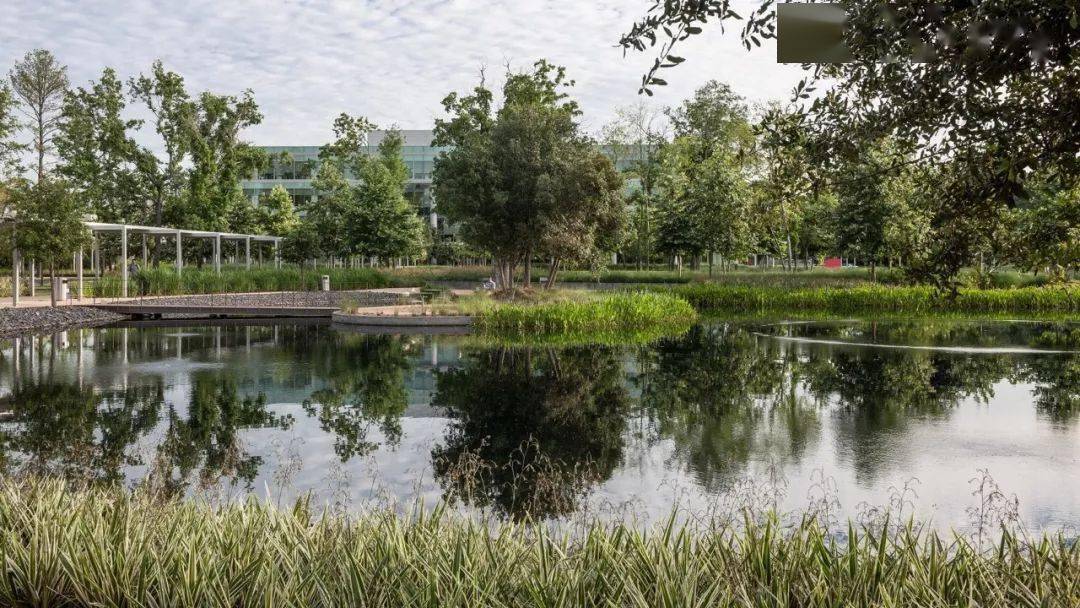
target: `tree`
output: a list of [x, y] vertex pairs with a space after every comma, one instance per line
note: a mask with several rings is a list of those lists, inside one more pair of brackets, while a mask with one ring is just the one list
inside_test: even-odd
[[261, 123], [262, 117], [251, 91], [247, 90], [239, 97], [204, 92], [200, 95], [191, 112], [185, 116], [184, 127], [191, 164], [188, 174], [189, 188], [173, 219], [176, 224], [211, 230], [230, 230], [229, 219], [234, 208], [250, 204], [239, 186], [240, 178], [266, 163], [266, 154], [242, 141], [240, 137], [241, 130]]
[[836, 209], [835, 232], [837, 241], [836, 247], [844, 255], [855, 258], [870, 266], [870, 277], [872, 281], [876, 278], [876, 265], [886, 251], [886, 224], [890, 216], [891, 208], [881, 175], [881, 166], [889, 161], [885, 143], [868, 149], [863, 158], [844, 166], [837, 180], [838, 203]]
[[[18, 219], [18, 230], [13, 237], [19, 250], [38, 260], [50, 269], [50, 276], [55, 280], [57, 263], [70, 261], [72, 255], [80, 248], [88, 245], [90, 241], [89, 231], [82, 222], [85, 209], [66, 183], [48, 178], [44, 181], [32, 184], [22, 181], [13, 191], [13, 206]], [[57, 306], [57, 292], [53, 289], [51, 304]]]
[[137, 167], [152, 193], [153, 206], [152, 225], [163, 225], [167, 207], [179, 204], [185, 184], [185, 178], [182, 164], [191, 142], [187, 135], [187, 126], [195, 109], [185, 89], [183, 77], [173, 72], [164, 69], [162, 61], [154, 61], [150, 75], [141, 75], [129, 81], [129, 88], [132, 98], [141, 102], [153, 117], [154, 128], [164, 150], [164, 160], [145, 148], [138, 150]]
[[17, 103], [10, 89], [6, 83], [0, 82], [0, 189], [10, 179], [18, 173], [19, 155], [25, 147], [15, 140], [15, 134], [20, 126], [14, 115]]
[[661, 150], [661, 167], [658, 186], [668, 204], [661, 216], [664, 247], [672, 253], [687, 254], [697, 258], [704, 253], [718, 253], [731, 260], [747, 255], [754, 242], [752, 199], [747, 183], [748, 163], [753, 146], [753, 135], [745, 102], [727, 84], [711, 81], [699, 89], [678, 107], [668, 110], [676, 138]]
[[68, 84], [66, 67], [59, 64], [51, 52], [43, 49], [36, 49], [26, 54], [21, 62], [17, 63], [9, 74], [12, 88], [24, 107], [22, 109], [29, 121], [28, 127], [32, 130], [32, 147], [37, 157], [37, 181], [41, 182], [46, 178], [45, 157], [52, 146], [53, 138], [59, 126], [61, 107]]
[[289, 234], [300, 221], [299, 217], [294, 208], [292, 198], [284, 187], [277, 184], [268, 194], [264, 194], [261, 198], [259, 208], [259, 226], [263, 233], [280, 236]]
[[363, 157], [359, 165], [359, 183], [351, 193], [357, 200], [347, 226], [351, 252], [387, 260], [422, 257], [425, 253], [428, 235], [425, 227], [416, 209], [404, 194], [409, 171], [402, 158], [402, 148], [404, 140], [399, 131], [391, 129], [380, 143], [376, 157]]
[[[809, 74], [793, 91], [797, 100], [809, 100], [819, 87], [824, 91], [801, 110], [814, 135], [819, 161], [845, 163], [858, 156], [865, 143], [887, 137], [916, 146], [919, 163], [945, 160], [950, 165], [930, 218], [940, 247], [928, 257], [926, 273], [941, 286], [953, 284], [961, 266], [972, 262], [986, 242], [986, 234], [1023, 196], [1027, 181], [1037, 173], [1051, 173], [1064, 183], [1075, 183], [1080, 176], [1080, 139], [1074, 136], [1080, 121], [1080, 73], [1076, 68], [1080, 15], [1074, 3], [1027, 0], [945, 3], [900, 2], [886, 6], [871, 0], [844, 0], [838, 4], [847, 12], [843, 42], [853, 58], [848, 63], [806, 64]], [[672, 51], [678, 43], [702, 31], [702, 24], [743, 21], [742, 38], [747, 48], [775, 35], [775, 6], [768, 0], [749, 14], [732, 11], [731, 0], [680, 2], [653, 0], [651, 11], [622, 38], [622, 46], [643, 51], [666, 35], [655, 64], [642, 81], [642, 90], [667, 83], [657, 77], [660, 70], [683, 63]], [[891, 60], [915, 56], [917, 61]]]
[[146, 223], [150, 218], [136, 166], [139, 158], [139, 147], [128, 133], [141, 125], [140, 121], [124, 119], [121, 115], [126, 106], [122, 83], [111, 68], [105, 68], [99, 81], [91, 83], [89, 90], [79, 87], [66, 94], [61, 114], [62, 118], [56, 140], [56, 148], [60, 161], [57, 171], [74, 188], [84, 207], [95, 214], [101, 221], [125, 223]]
[[281, 256], [285, 261], [299, 265], [302, 272], [308, 261], [315, 260], [325, 254], [322, 248], [323, 240], [317, 225], [306, 219], [293, 226], [292, 230], [286, 234], [282, 245]]
[[[495, 278], [500, 289], [513, 289], [515, 267], [524, 263], [526, 284], [531, 283], [531, 261], [538, 254], [581, 257], [597, 243], [598, 226], [609, 218], [605, 210], [614, 200], [605, 176], [613, 173], [601, 166], [611, 160], [590, 157], [581, 150], [590, 143], [581, 133], [576, 118], [581, 112], [565, 91], [574, 85], [563, 69], [540, 59], [529, 73], [508, 73], [502, 90], [503, 104], [497, 111], [493, 105], [494, 97], [483, 81], [467, 96], [452, 93], [442, 101], [449, 118], [436, 121], [435, 145], [452, 147], [435, 161], [434, 194], [447, 218], [459, 225], [460, 238], [492, 255], [495, 261]], [[568, 249], [558, 248], [554, 234], [568, 235], [570, 230], [588, 235]], [[553, 268], [556, 272], [561, 261], [553, 261]]]
[[1045, 268], [1056, 280], [1066, 280], [1069, 272], [1080, 272], [1080, 186], [1064, 189], [1043, 186], [1035, 190], [1015, 212], [1015, 249], [1014, 258], [1021, 267], [1037, 271]]
[[615, 109], [616, 118], [602, 128], [600, 141], [606, 149], [618, 152], [611, 157], [618, 167], [620, 159], [626, 167], [623, 174], [635, 181], [633, 190], [628, 201], [630, 209], [628, 219], [632, 237], [628, 244], [633, 248], [639, 269], [650, 261], [655, 244], [654, 231], [655, 227], [656, 185], [661, 172], [660, 151], [668, 139], [661, 111], [644, 103]]

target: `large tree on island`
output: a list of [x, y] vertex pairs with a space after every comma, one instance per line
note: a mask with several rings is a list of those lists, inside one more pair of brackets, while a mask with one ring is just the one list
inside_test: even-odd
[[[961, 265], [972, 263], [986, 237], [982, 228], [992, 226], [1003, 210], [1023, 201], [1030, 177], [1047, 175], [1066, 188], [1080, 179], [1080, 71], [1076, 49], [1080, 42], [1080, 9], [1073, 3], [1032, 0], [990, 0], [982, 2], [929, 3], [906, 0], [884, 4], [875, 0], [838, 0], [848, 17], [843, 41], [854, 59], [846, 63], [807, 65], [808, 77], [796, 87], [795, 96], [806, 103], [803, 114], [818, 144], [817, 160], [824, 165], [856, 156], [865, 142], [887, 138], [919, 145], [917, 158], [924, 162], [946, 160], [950, 166], [934, 206], [930, 224], [936, 246], [927, 257], [927, 274], [942, 287], [953, 287]], [[651, 9], [621, 40], [625, 48], [645, 51], [659, 42], [659, 56], [642, 83], [642, 91], [665, 84], [658, 72], [685, 62], [673, 52], [678, 43], [701, 32], [704, 25], [742, 23], [742, 39], [747, 49], [775, 36], [775, 4], [766, 0], [750, 13], [733, 11], [732, 0], [683, 1], [651, 0]], [[824, 93], [809, 101], [818, 87]], [[914, 54], [923, 61], [906, 60]]]
[[[566, 259], [583, 260], [594, 256], [598, 250], [616, 245], [615, 237], [622, 214], [621, 181], [610, 162], [593, 149], [593, 142], [584, 136], [576, 120], [581, 112], [565, 91], [573, 86], [564, 69], [540, 59], [530, 72], [507, 73], [502, 92], [502, 106], [495, 108], [493, 92], [482, 82], [468, 95], [449, 94], [442, 103], [450, 118], [435, 121], [435, 145], [452, 147], [435, 160], [434, 194], [447, 218], [460, 226], [459, 235], [467, 242], [489, 253], [495, 261], [495, 280], [500, 289], [513, 289], [515, 268], [524, 263], [526, 284], [531, 282], [531, 262], [537, 255], [549, 258], [553, 274]], [[547, 284], [554, 284], [554, 273]]]

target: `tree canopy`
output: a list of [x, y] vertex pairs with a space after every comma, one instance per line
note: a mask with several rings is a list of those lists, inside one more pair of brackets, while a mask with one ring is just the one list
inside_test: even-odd
[[436, 121], [435, 145], [453, 147], [436, 160], [433, 188], [441, 209], [450, 220], [458, 224], [461, 238], [495, 258], [495, 279], [500, 288], [513, 288], [515, 268], [524, 264], [526, 283], [530, 283], [531, 260], [539, 256], [550, 260], [548, 287], [552, 286], [563, 262], [595, 260], [600, 253], [615, 248], [623, 215], [622, 182], [609, 159], [595, 149], [594, 142], [583, 134], [577, 119], [581, 112], [567, 92], [573, 85], [564, 69], [540, 59], [530, 72], [506, 73], [501, 106], [494, 108], [494, 96], [483, 81], [468, 95], [450, 94], [442, 101], [449, 118]]

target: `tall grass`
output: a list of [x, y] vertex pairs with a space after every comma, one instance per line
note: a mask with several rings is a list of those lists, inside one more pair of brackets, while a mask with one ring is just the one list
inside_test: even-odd
[[[345, 269], [310, 269], [303, 271], [295, 267], [277, 268], [223, 268], [220, 274], [209, 268], [185, 268], [179, 276], [172, 268], [159, 267], [140, 271], [129, 278], [129, 295], [151, 295], [158, 296], [215, 293], [231, 293], [318, 290], [321, 275], [329, 275], [332, 289], [362, 289], [391, 287], [401, 285], [402, 281], [393, 279], [380, 270], [367, 268]], [[120, 276], [107, 275], [93, 283], [91, 294], [98, 297], [118, 297], [122, 293]]]
[[850, 525], [844, 542], [808, 521], [787, 530], [769, 519], [737, 528], [669, 523], [645, 532], [629, 524], [594, 524], [572, 537], [530, 524], [468, 520], [440, 508], [427, 511], [417, 508], [402, 516], [381, 508], [353, 515], [314, 513], [304, 502], [287, 511], [254, 501], [216, 508], [199, 501], [156, 500], [149, 496], [105, 489], [69, 491], [61, 483], [40, 480], [0, 486], [0, 550], [6, 575], [0, 578], [0, 604], [7, 606], [281, 606], [446, 607], [502, 606], [779, 607], [889, 606], [1072, 607], [1080, 605], [1080, 546], [1055, 535], [1026, 541], [1006, 531], [994, 549], [985, 551], [960, 536], [943, 536], [916, 526], [867, 528]]
[[892, 287], [868, 285], [844, 288], [818, 288], [790, 289], [775, 287], [756, 287], [707, 284], [692, 284], [670, 288], [671, 292], [703, 310], [742, 312], [777, 311], [786, 310], [846, 313], [867, 312], [912, 313], [951, 312], [984, 313], [1071, 313], [1080, 312], [1080, 287], [1029, 287], [1010, 289], [961, 289], [954, 300], [930, 287]]
[[509, 336], [585, 332], [614, 332], [663, 331], [674, 333], [685, 330], [696, 318], [697, 314], [686, 300], [668, 294], [641, 292], [621, 292], [594, 295], [586, 298], [528, 304], [500, 303], [476, 310], [474, 325], [485, 332]]

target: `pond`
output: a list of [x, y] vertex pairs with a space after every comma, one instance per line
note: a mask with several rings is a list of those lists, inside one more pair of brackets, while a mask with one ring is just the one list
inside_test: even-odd
[[399, 506], [450, 499], [459, 507], [516, 518], [629, 517], [647, 524], [672, 513], [715, 514], [747, 507], [797, 513], [810, 509], [838, 519], [868, 517], [881, 507], [931, 519], [937, 526], [962, 528], [988, 508], [1019, 519], [1031, 530], [1067, 528], [1080, 520], [1080, 355], [1076, 351], [1076, 323], [937, 320], [777, 322], [711, 320], [678, 337], [635, 346], [494, 346], [471, 337], [367, 335], [318, 323], [250, 324], [192, 321], [85, 329], [0, 341], [0, 467], [8, 473], [32, 472], [231, 499], [251, 494], [284, 504], [307, 493], [318, 503], [354, 508], [389, 501]]

